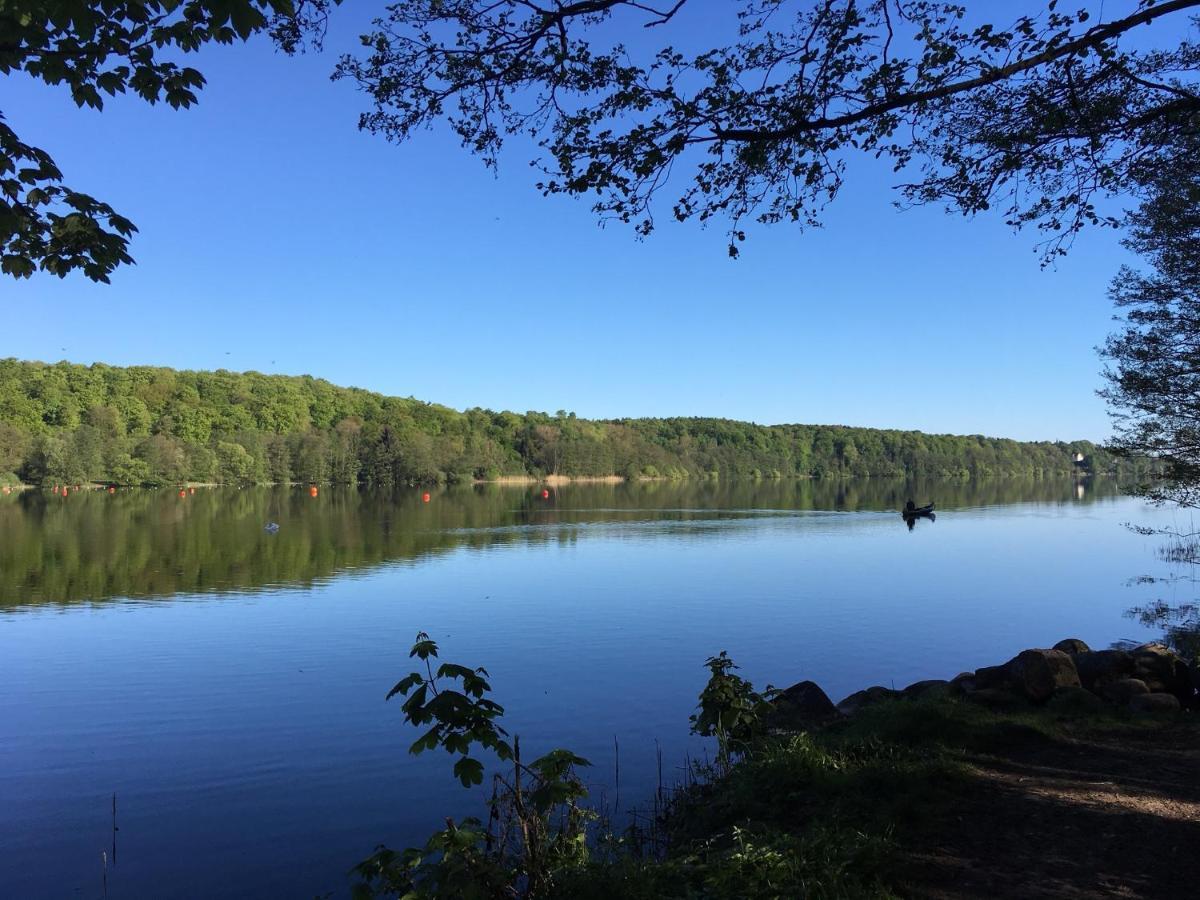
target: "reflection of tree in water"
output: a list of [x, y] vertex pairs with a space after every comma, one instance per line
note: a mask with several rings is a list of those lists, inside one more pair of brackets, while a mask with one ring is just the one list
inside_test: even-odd
[[[1168, 603], [1160, 598], [1148, 604], [1130, 609], [1127, 615], [1146, 627], [1161, 629], [1163, 633], [1162, 641], [1189, 662], [1200, 663], [1200, 602]], [[1184, 583], [1193, 584], [1197, 582], [1197, 565], [1200, 561], [1200, 532], [1182, 532], [1172, 529], [1154, 529], [1134, 526], [1133, 530], [1144, 535], [1164, 537], [1166, 541], [1158, 553], [1161, 558], [1176, 568], [1167, 577], [1143, 577], [1136, 580], [1140, 583]]]
[[[376, 491], [324, 487], [316, 499], [300, 488], [211, 489], [180, 498], [175, 491], [128, 490], [113, 494], [85, 491], [58, 498], [39, 491], [0, 497], [0, 610], [30, 604], [99, 601], [122, 597], [164, 597], [189, 593], [256, 590], [317, 584], [347, 574], [370, 572], [381, 565], [411, 562], [461, 549], [573, 542], [597, 524], [670, 523], [700, 537], [713, 534], [712, 519], [751, 518], [755, 511], [896, 511], [913, 493], [936, 498], [940, 508], [977, 507], [1024, 501], [1059, 504], [1078, 503], [1077, 483], [1069, 479], [998, 478], [985, 480], [912, 483], [900, 479], [716, 481], [656, 481], [616, 484], [572, 484], [542, 497], [542, 486], [466, 486], [436, 491], [429, 505], [422, 502], [420, 490]], [[1083, 503], [1119, 495], [1114, 483], [1089, 481]], [[281, 524], [277, 535], [263, 532], [267, 521]]]
[[1170, 604], [1160, 600], [1145, 606], [1135, 608], [1128, 614], [1147, 627], [1163, 629], [1163, 642], [1173, 649], [1182, 657], [1192, 663], [1200, 663], [1200, 605], [1194, 603]]

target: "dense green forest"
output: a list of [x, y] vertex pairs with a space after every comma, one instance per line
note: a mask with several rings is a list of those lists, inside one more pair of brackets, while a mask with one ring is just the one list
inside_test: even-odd
[[99, 482], [122, 484], [325, 482], [389, 485], [466, 481], [516, 475], [684, 477], [975, 476], [998, 475], [1047, 476], [1080, 470], [1112, 471], [1116, 461], [1090, 442], [1031, 442], [834, 426], [790, 425], [766, 426], [713, 418], [583, 420], [570, 413], [458, 411], [431, 403], [336, 386], [311, 377], [55, 363], [0, 360], [0, 480], [37, 484]]

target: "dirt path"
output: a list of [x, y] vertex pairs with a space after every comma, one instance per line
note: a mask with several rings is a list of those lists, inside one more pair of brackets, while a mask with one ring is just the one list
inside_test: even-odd
[[1186, 723], [1160, 727], [1111, 729], [1050, 741], [1033, 734], [998, 756], [965, 756], [971, 778], [952, 812], [929, 825], [917, 851], [910, 852], [905, 869], [905, 893], [918, 898], [1200, 898], [1200, 728]]

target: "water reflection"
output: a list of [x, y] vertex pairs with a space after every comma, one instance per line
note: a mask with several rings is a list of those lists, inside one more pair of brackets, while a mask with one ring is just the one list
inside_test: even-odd
[[[211, 489], [181, 496], [174, 491], [79, 492], [63, 497], [32, 491], [0, 498], [0, 609], [43, 603], [58, 604], [126, 597], [160, 598], [182, 593], [258, 590], [281, 586], [308, 586], [342, 574], [396, 562], [413, 561], [458, 549], [515, 544], [571, 543], [599, 523], [672, 522], [701, 536], [718, 531], [705, 525], [716, 520], [800, 511], [896, 511], [910, 495], [935, 498], [941, 511], [1020, 502], [1077, 503], [1118, 496], [1118, 486], [1106, 481], [1012, 479], [915, 483], [898, 480], [707, 482], [569, 485], [543, 493], [543, 487], [484, 485], [444, 489], [423, 503], [421, 490], [388, 493], [326, 488], [317, 496], [302, 488]], [[278, 534], [263, 523], [278, 523]]]
[[924, 520], [932, 523], [936, 521], [936, 514], [930, 510], [929, 512], [917, 513], [902, 512], [902, 518], [910, 532], [916, 527], [918, 520]]
[[1200, 662], [1200, 605], [1192, 602], [1172, 604], [1159, 600], [1145, 606], [1137, 607], [1129, 611], [1129, 616], [1145, 627], [1160, 629], [1163, 633], [1161, 641], [1186, 660], [1193, 663]]

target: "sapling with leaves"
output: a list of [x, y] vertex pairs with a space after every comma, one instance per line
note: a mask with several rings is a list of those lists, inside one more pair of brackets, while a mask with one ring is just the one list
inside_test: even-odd
[[717, 656], [709, 658], [704, 665], [710, 670], [710, 678], [699, 696], [698, 712], [690, 717], [692, 732], [701, 736], [718, 738], [718, 761], [727, 768], [732, 756], [744, 754], [754, 741], [764, 733], [771, 699], [777, 691], [769, 685], [764, 693], [757, 692], [752, 684], [732, 672], [738, 667], [723, 649]]
[[425, 632], [419, 632], [409, 654], [424, 664], [424, 671], [411, 672], [389, 691], [386, 699], [402, 695], [405, 722], [427, 729], [409, 748], [414, 755], [440, 747], [459, 757], [452, 770], [464, 787], [483, 783], [484, 763], [470, 754], [477, 748], [492, 752], [499, 761], [511, 763], [511, 771], [495, 773], [487, 828], [478, 819], [446, 820], [446, 828], [434, 833], [423, 847], [397, 852], [383, 847], [352, 870], [361, 880], [355, 888], [355, 897], [400, 896], [407, 898], [536, 898], [548, 895], [558, 872], [588, 863], [587, 827], [596, 814], [582, 806], [589, 792], [576, 771], [591, 764], [569, 750], [555, 749], [526, 764], [521, 759], [519, 736], [508, 740], [508, 733], [498, 722], [505, 709], [487, 696], [491, 691], [487, 670], [443, 662], [434, 669], [439, 647]]
[[[438, 657], [438, 646], [425, 632], [419, 632], [410, 653], [410, 658], [416, 657], [425, 664], [425, 673], [413, 672], [397, 683], [384, 698], [389, 700], [398, 694], [406, 697], [402, 707], [406, 722], [419, 727], [435, 723], [409, 747], [411, 753], [416, 754], [442, 746], [447, 752], [461, 754], [454, 766], [454, 774], [465, 787], [483, 782], [483, 763], [469, 755], [473, 744], [492, 751], [501, 761], [513, 758], [513, 749], [506, 740], [507, 732], [495, 722], [503, 715], [503, 707], [484, 696], [491, 690], [487, 671], [481, 667], [474, 669], [450, 663], [441, 663], [435, 674], [431, 660]], [[444, 686], [447, 681], [461, 681], [461, 691]]]

